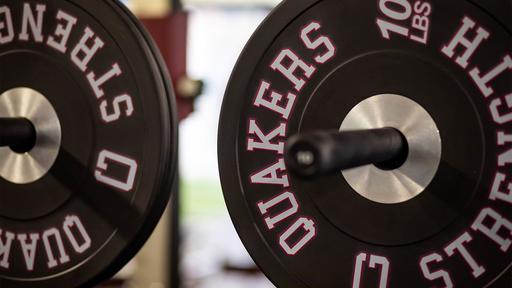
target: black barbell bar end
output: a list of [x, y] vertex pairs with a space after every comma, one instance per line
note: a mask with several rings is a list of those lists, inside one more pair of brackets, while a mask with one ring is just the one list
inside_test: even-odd
[[336, 130], [326, 131], [320, 131], [292, 136], [288, 141], [285, 148], [285, 161], [288, 169], [297, 176], [304, 178], [310, 178], [335, 173], [339, 173], [340, 171], [370, 164], [373, 164], [382, 169], [387, 170], [392, 170], [398, 168], [404, 163], [407, 158], [408, 152], [408, 145], [405, 137], [399, 130], [392, 128], [380, 128], [382, 129], [359, 130], [340, 132]]
[[31, 150], [35, 144], [37, 136], [35, 128], [31, 121], [25, 118], [0, 118], [0, 147], [9, 147], [13, 150], [17, 152], [22, 153], [27, 152]]

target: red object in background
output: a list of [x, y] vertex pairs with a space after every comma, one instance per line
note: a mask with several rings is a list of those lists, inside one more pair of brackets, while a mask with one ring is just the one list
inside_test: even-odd
[[[164, 18], [146, 19], [140, 19], [152, 35], [155, 41], [159, 47], [166, 63], [172, 78], [174, 87], [177, 87], [179, 79], [187, 78], [187, 43], [188, 21], [188, 13], [183, 11], [174, 11]], [[175, 89], [177, 101], [179, 120], [181, 121], [193, 112], [193, 108], [194, 100], [181, 95]]]

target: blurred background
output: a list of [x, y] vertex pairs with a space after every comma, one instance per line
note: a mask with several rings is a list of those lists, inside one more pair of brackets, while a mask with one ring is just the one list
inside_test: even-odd
[[136, 258], [113, 279], [100, 287], [159, 288], [270, 288], [274, 287], [259, 271], [244, 248], [232, 225], [222, 195], [217, 164], [217, 125], [224, 92], [232, 70], [243, 47], [257, 27], [280, 0], [122, 0], [150, 31], [161, 50], [172, 76], [177, 98], [180, 121], [180, 182], [174, 194], [175, 198], [152, 237]]

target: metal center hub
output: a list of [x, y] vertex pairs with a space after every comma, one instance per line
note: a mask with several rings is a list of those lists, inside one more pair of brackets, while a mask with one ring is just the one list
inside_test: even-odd
[[40, 93], [32, 89], [23, 87], [19, 87], [7, 91], [0, 95], [0, 117], [18, 117], [25, 118], [31, 121], [36, 131], [37, 136], [34, 147], [29, 151], [25, 153], [18, 153], [7, 147], [0, 147], [0, 177], [10, 182], [17, 184], [25, 184], [34, 182], [46, 175], [53, 165], [58, 155], [61, 143], [61, 126], [57, 115], [51, 103]]
[[368, 165], [343, 171], [342, 174], [351, 187], [362, 196], [372, 201], [384, 204], [393, 204], [405, 202], [421, 194], [433, 179], [438, 169], [441, 158], [442, 149], [440, 133], [435, 122], [427, 111], [416, 102], [405, 97], [392, 94], [381, 94], [369, 98], [361, 102], [352, 109], [342, 123], [340, 131], [383, 128], [390, 127], [397, 129], [406, 137], [409, 147], [408, 155], [403, 165], [393, 170], [384, 170], [372, 165]]

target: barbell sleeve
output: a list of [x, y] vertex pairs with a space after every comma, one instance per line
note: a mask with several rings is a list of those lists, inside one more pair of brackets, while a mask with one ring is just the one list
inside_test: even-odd
[[290, 138], [286, 145], [285, 152], [285, 159], [288, 169], [298, 176], [305, 177], [313, 177], [335, 173], [339, 173], [340, 171], [370, 164], [381, 165], [384, 167], [394, 165], [407, 157], [408, 146], [407, 141], [401, 132], [393, 128], [380, 128], [382, 129], [360, 130], [348, 131], [340, 132], [336, 130], [326, 131], [318, 131], [294, 136]]
[[36, 137], [36, 133], [35, 129], [33, 125], [28, 119], [24, 118], [0, 118], [0, 147], [9, 147], [13, 148], [20, 147], [27, 147], [32, 145], [35, 141]]

